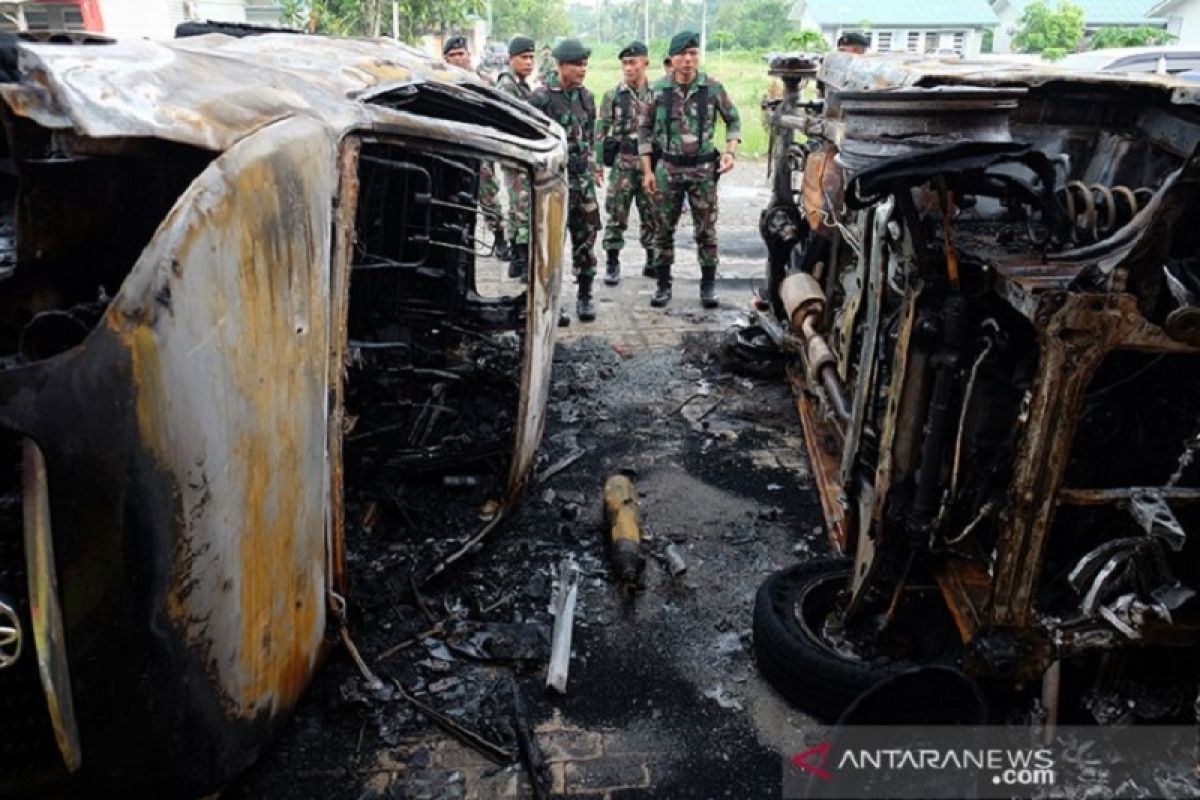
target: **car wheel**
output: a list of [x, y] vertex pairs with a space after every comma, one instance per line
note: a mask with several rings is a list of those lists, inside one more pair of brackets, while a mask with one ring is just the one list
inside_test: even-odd
[[843, 648], [836, 648], [824, 631], [826, 622], [838, 608], [839, 598], [850, 577], [852, 562], [847, 559], [821, 559], [801, 563], [771, 575], [759, 588], [756, 598], [753, 623], [755, 655], [761, 674], [785, 698], [819, 720], [832, 722], [863, 692], [881, 680], [899, 673], [912, 665], [901, 661], [884, 660], [873, 662], [856, 659]]

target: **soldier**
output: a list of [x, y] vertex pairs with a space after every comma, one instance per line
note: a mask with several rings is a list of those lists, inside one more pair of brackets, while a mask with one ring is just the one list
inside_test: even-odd
[[859, 55], [865, 54], [870, 45], [870, 40], [866, 35], [860, 32], [848, 32], [841, 35], [836, 42], [836, 47], [838, 52], [846, 52]]
[[[720, 175], [733, 169], [740, 136], [740, 118], [722, 83], [698, 71], [699, 35], [687, 30], [672, 37], [669, 50], [672, 60], [673, 78], [662, 78], [653, 84], [654, 102], [643, 110], [639, 128], [639, 149], [645, 190], [652, 196], [659, 195], [659, 225], [655, 251], [658, 286], [650, 305], [663, 308], [671, 300], [671, 271], [674, 260], [674, 235], [685, 197], [690, 203], [701, 271], [700, 297], [703, 308], [716, 308], [715, 278], [718, 264], [717, 222], [718, 214], [717, 182]], [[725, 121], [726, 141], [724, 152], [719, 153], [712, 142], [717, 115]], [[652, 157], [660, 154], [656, 166]]]
[[544, 44], [541, 53], [541, 57], [538, 66], [538, 79], [545, 86], [557, 72], [557, 67], [552, 55], [552, 51], [549, 44]]
[[[496, 257], [504, 261], [509, 260], [510, 255], [504, 229], [499, 202], [499, 181], [497, 177], [497, 167], [491, 162], [481, 162], [480, 167], [479, 192], [479, 205], [486, 218], [494, 236]], [[445, 40], [443, 48], [443, 57], [446, 63], [467, 71], [471, 71], [471, 58], [465, 36], [452, 36]], [[491, 83], [485, 76], [479, 75], [486, 82]]]
[[599, 208], [596, 193], [596, 182], [603, 184], [603, 169], [593, 166], [592, 158], [596, 117], [594, 97], [584, 86], [590, 52], [576, 39], [564, 39], [552, 52], [558, 64], [557, 75], [551, 76], [548, 85], [540, 88], [533, 93], [530, 103], [560, 125], [568, 137], [568, 178], [569, 194], [567, 223], [572, 245], [572, 262], [577, 281], [576, 317], [583, 322], [595, 320], [592, 288], [596, 264], [594, 245], [600, 226]]
[[653, 199], [642, 187], [641, 170], [637, 152], [638, 123], [642, 108], [652, 102], [653, 98], [647, 78], [648, 50], [643, 43], [635, 41], [619, 52], [624, 79], [613, 89], [606, 92], [600, 105], [596, 134], [597, 144], [596, 155], [597, 167], [610, 166], [606, 199], [608, 219], [602, 244], [607, 256], [605, 283], [612, 286], [618, 285], [620, 278], [620, 257], [631, 204], [636, 200], [640, 222], [640, 241], [645, 254], [643, 276], [655, 277], [653, 252], [657, 213]]
[[[529, 249], [531, 193], [528, 176], [519, 170], [504, 169], [504, 177], [508, 193], [509, 209], [508, 229], [511, 237], [511, 258], [508, 271], [509, 278], [527, 279], [529, 260]], [[509, 44], [509, 66], [497, 77], [496, 86], [499, 91], [520, 101], [529, 102], [532, 90], [527, 80], [533, 71], [535, 43], [531, 38], [519, 35], [513, 37]]]

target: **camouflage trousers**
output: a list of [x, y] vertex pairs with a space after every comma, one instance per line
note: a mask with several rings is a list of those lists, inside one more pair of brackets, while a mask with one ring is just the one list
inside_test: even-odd
[[714, 177], [669, 181], [665, 172], [660, 165], [656, 176], [659, 193], [659, 226], [655, 244], [657, 273], [660, 282], [669, 282], [674, 261], [674, 233], [680, 218], [685, 197], [690, 205], [701, 273], [703, 281], [712, 280], [715, 276], [719, 262], [717, 237], [718, 203], [717, 181]]
[[512, 244], [517, 245], [528, 244], [530, 240], [531, 188], [528, 174], [516, 169], [506, 168], [503, 170], [509, 206], [508, 219], [508, 229]]
[[497, 175], [498, 166], [490, 162], [481, 162], [480, 169], [479, 194], [479, 204], [481, 211], [485, 214], [489, 228], [496, 232], [498, 237], [503, 237], [504, 226], [502, 220], [499, 198], [500, 185]]
[[594, 177], [590, 173], [585, 175], [571, 176], [569, 183], [569, 205], [567, 219], [567, 225], [572, 247], [572, 262], [573, 272], [582, 282], [585, 278], [589, 283], [595, 274], [597, 261], [594, 250], [595, 241], [601, 226], [601, 221]]
[[625, 170], [615, 167], [609, 171], [606, 199], [607, 222], [601, 247], [606, 251], [623, 249], [625, 242], [624, 234], [628, 224], [631, 206], [636, 201], [640, 222], [640, 242], [643, 250], [651, 250], [654, 246], [658, 215], [653, 199], [644, 191], [641, 170]]

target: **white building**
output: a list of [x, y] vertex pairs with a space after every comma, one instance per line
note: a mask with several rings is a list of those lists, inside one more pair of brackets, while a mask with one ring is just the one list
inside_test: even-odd
[[1200, 0], [1164, 0], [1151, 7], [1147, 16], [1165, 19], [1168, 32], [1176, 36], [1178, 45], [1193, 48], [1200, 48]]
[[277, 0], [0, 0], [0, 28], [13, 30], [23, 23], [29, 30], [48, 29], [86, 29], [116, 37], [143, 37], [157, 39], [173, 38], [176, 25], [186, 21], [198, 20], [279, 25], [280, 11]]
[[980, 54], [984, 32], [999, 23], [986, 0], [922, 0], [918, 2], [904, 2], [900, 0], [796, 0], [789, 17], [803, 28], [819, 30], [832, 47], [843, 33], [854, 31], [870, 36], [872, 52], [901, 52], [920, 53], [940, 51], [972, 56]]

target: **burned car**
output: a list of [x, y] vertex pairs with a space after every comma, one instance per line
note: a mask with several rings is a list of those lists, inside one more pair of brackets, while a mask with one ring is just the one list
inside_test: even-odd
[[[820, 66], [795, 57], [771, 65], [789, 91], [773, 116], [773, 197], [760, 222], [769, 251], [767, 329], [794, 357], [792, 379], [829, 537], [840, 558], [804, 562], [771, 577], [759, 590], [754, 617], [761, 671], [786, 695], [818, 717], [836, 718], [857, 693], [913, 664], [947, 663], [1002, 687], [1041, 686], [1044, 712], [1052, 721], [1067, 693], [1104, 718], [1096, 698], [1128, 681], [1176, 695], [1162, 709], [1190, 707], [1195, 689], [1200, 555], [1200, 253], [1200, 88], [1171, 77], [1071, 73], [1047, 67], [834, 54]], [[803, 101], [802, 87], [819, 81], [823, 99]]]
[[[279, 34], [242, 38], [212, 35], [161, 43], [80, 36], [5, 42], [0, 108], [3, 121], [0, 420], [4, 447], [0, 563], [0, 694], [6, 729], [0, 748], [0, 793], [123, 781], [149, 796], [194, 796], [216, 790], [257, 757], [296, 703], [347, 617], [346, 496], [355, 432], [387, 440], [399, 477], [474, 458], [499, 459], [495, 513], [502, 515], [521, 487], [541, 436], [558, 300], [565, 211], [564, 143], [547, 119], [398, 44]], [[487, 160], [527, 174], [534, 188], [531, 280], [511, 293], [476, 269], [492, 251], [478, 202], [479, 164]], [[493, 401], [488, 442], [462, 434], [455, 416], [485, 390]], [[403, 439], [375, 429], [384, 407]], [[394, 391], [379, 402], [382, 374]]]

